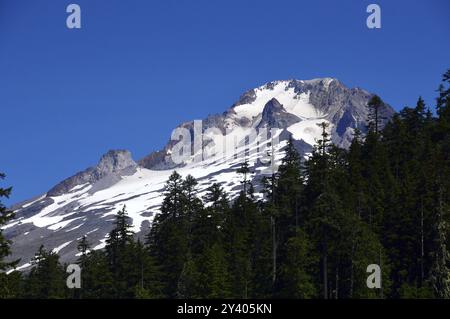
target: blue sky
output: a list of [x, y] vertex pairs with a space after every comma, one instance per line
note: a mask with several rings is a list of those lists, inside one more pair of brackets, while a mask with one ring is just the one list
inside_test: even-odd
[[[115, 0], [0, 0], [0, 170], [8, 175], [2, 186], [13, 185], [14, 191], [9, 204], [43, 193], [56, 183], [89, 166], [95, 165], [101, 155], [110, 149], [122, 148], [130, 150], [136, 160], [162, 147], [168, 139], [173, 128], [182, 121], [202, 118], [211, 113], [222, 112], [238, 99], [241, 93], [271, 80], [297, 78], [336, 77], [349, 86], [358, 86], [378, 94], [397, 110], [406, 105], [413, 105], [420, 94], [429, 105], [433, 104], [441, 74], [449, 67], [450, 37], [450, 0], [417, 1], [343, 0], [338, 1], [188, 0]], [[82, 11], [82, 30], [69, 30], [66, 26], [66, 6], [71, 3], [79, 4]], [[370, 30], [366, 27], [366, 6], [374, 2], [381, 6], [382, 29]]]

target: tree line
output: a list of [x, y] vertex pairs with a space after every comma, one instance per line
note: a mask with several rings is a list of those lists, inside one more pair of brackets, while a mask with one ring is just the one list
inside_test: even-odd
[[[450, 190], [450, 70], [444, 74], [442, 83], [439, 87], [435, 114], [430, 110], [420, 97], [414, 107], [405, 107], [383, 126], [382, 109], [385, 103], [376, 95], [368, 102], [369, 114], [367, 135], [356, 130], [351, 146], [346, 150], [331, 144], [325, 123], [321, 124], [322, 134], [308, 159], [301, 158], [290, 138], [278, 170], [258, 181], [263, 187], [264, 199], [257, 199], [248, 161], [237, 170], [241, 177], [241, 189], [237, 197], [232, 199], [219, 184], [212, 184], [202, 198], [198, 197], [197, 182], [191, 175], [184, 177], [173, 171], [166, 184], [161, 211], [153, 220], [151, 230], [143, 241], [135, 239], [125, 207], [117, 213], [113, 229], [108, 235], [105, 249], [92, 251], [86, 236], [78, 242], [79, 257], [77, 262], [82, 270], [81, 289], [67, 289], [66, 283], [67, 274], [56, 253], [41, 247], [32, 262], [34, 267], [27, 273], [5, 271], [17, 266], [17, 261], [5, 261], [10, 252], [10, 242], [0, 233], [0, 298], [323, 298], [327, 299], [354, 298], [450, 298], [450, 256], [449, 252]], [[380, 265], [382, 288], [372, 289], [367, 287], [367, 265]], [[13, 213], [0, 204], [0, 226], [13, 219]], [[11, 190], [0, 188], [0, 197], [9, 195]]]

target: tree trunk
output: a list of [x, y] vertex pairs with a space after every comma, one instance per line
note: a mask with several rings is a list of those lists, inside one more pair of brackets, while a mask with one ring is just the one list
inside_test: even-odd
[[328, 299], [328, 286], [327, 261], [327, 246], [326, 239], [324, 244], [323, 263], [323, 281], [324, 289], [323, 293], [324, 299]]
[[420, 230], [421, 236], [421, 272], [420, 285], [422, 288], [424, 277], [424, 231], [423, 227], [424, 225], [423, 206], [423, 199], [422, 197], [421, 206], [421, 218], [420, 222], [421, 232]]
[[339, 297], [339, 267], [337, 266], [336, 265], [335, 281], [335, 299], [338, 299]]
[[272, 248], [273, 258], [273, 269], [272, 280], [273, 284], [275, 283], [276, 279], [276, 272], [277, 268], [276, 253], [276, 232], [275, 221], [274, 217], [271, 217], [272, 231]]
[[384, 299], [383, 286], [382, 274], [383, 274], [382, 262], [381, 247], [379, 249], [379, 258], [380, 274], [380, 286], [381, 284], [380, 291], [380, 298], [383, 299]]
[[356, 248], [356, 243], [353, 237], [352, 245], [351, 258], [350, 263], [351, 261], [350, 270], [350, 285], [349, 298], [353, 298], [354, 282], [354, 264], [353, 260]]

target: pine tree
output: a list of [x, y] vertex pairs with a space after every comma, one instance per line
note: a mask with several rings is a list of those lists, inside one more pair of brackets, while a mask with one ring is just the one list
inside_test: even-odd
[[316, 255], [312, 253], [313, 247], [307, 235], [302, 229], [298, 229], [296, 232], [294, 237], [289, 238], [286, 244], [286, 256], [280, 270], [280, 281], [282, 284], [278, 293], [279, 297], [290, 298], [298, 298], [302, 299], [313, 298], [317, 296], [317, 293], [314, 278], [311, 274], [316, 268], [317, 260]]
[[450, 94], [450, 69], [448, 69], [444, 75], [442, 77], [442, 82], [439, 86], [438, 91], [439, 95], [437, 98], [436, 102], [437, 113], [441, 121], [443, 120], [448, 123], [450, 119], [450, 108], [449, 104]]
[[437, 298], [443, 298], [447, 299], [450, 298], [450, 270], [448, 266], [450, 262], [450, 254], [447, 247], [447, 235], [449, 231], [448, 225], [444, 219], [444, 214], [450, 212], [450, 208], [443, 203], [442, 190], [439, 191], [439, 205], [437, 209], [436, 224], [436, 249], [434, 253], [434, 261], [431, 276], [432, 285], [434, 290], [434, 293]]
[[184, 219], [184, 223], [186, 224], [188, 236], [188, 242], [190, 248], [192, 241], [191, 235], [192, 237], [192, 224], [196, 214], [203, 209], [203, 205], [201, 201], [197, 196], [197, 186], [198, 182], [196, 180], [192, 175], [187, 175], [182, 184], [182, 191], [184, 195], [182, 204], [184, 208], [183, 211], [185, 215]]
[[434, 241], [431, 254], [433, 259], [431, 274], [431, 282], [433, 287], [434, 293], [437, 298], [450, 298], [450, 278], [449, 261], [450, 257], [448, 247], [448, 242], [447, 235], [449, 230], [450, 216], [450, 122], [450, 69], [443, 76], [443, 80], [438, 90], [439, 94], [437, 101], [437, 112], [438, 116], [437, 126], [433, 136], [435, 144], [434, 162], [433, 163], [435, 173], [434, 178], [435, 191], [434, 202], [435, 211], [434, 226]]
[[219, 184], [215, 183], [214, 183], [207, 189], [207, 193], [205, 195], [203, 199], [205, 203], [211, 207], [216, 213], [224, 212], [225, 210], [229, 209], [229, 200], [226, 193], [225, 193], [223, 189]]
[[225, 219], [226, 223], [224, 227], [224, 248], [226, 253], [229, 266], [229, 272], [231, 276], [231, 293], [233, 297], [246, 299], [251, 297], [255, 292], [255, 286], [252, 276], [255, 265], [256, 256], [259, 252], [260, 245], [257, 242], [261, 239], [257, 235], [261, 224], [262, 216], [257, 204], [253, 195], [253, 187], [252, 182], [247, 178], [250, 171], [246, 160], [237, 172], [243, 175], [242, 183], [244, 187], [234, 202], [230, 210]]
[[177, 284], [176, 297], [180, 299], [191, 299], [200, 297], [199, 294], [200, 275], [197, 269], [196, 263], [192, 258], [192, 256], [188, 253], [178, 280]]
[[222, 243], [215, 243], [207, 248], [199, 260], [199, 268], [200, 272], [198, 285], [199, 284], [202, 298], [213, 299], [224, 298], [228, 298], [231, 296], [230, 287], [230, 279], [227, 266], [225, 253], [221, 244]]
[[111, 271], [107, 256], [103, 250], [89, 251], [85, 256], [81, 255], [78, 261], [82, 270], [81, 283], [81, 289], [80, 298], [85, 299], [108, 299], [117, 298], [117, 294], [115, 288], [113, 275]]
[[270, 200], [265, 207], [270, 217], [271, 223], [272, 245], [272, 279], [275, 290], [279, 290], [280, 286], [284, 286], [283, 280], [277, 281], [278, 266], [282, 266], [287, 256], [287, 243], [289, 238], [294, 236], [300, 225], [304, 223], [303, 219], [300, 212], [301, 208], [303, 185], [303, 179], [301, 169], [301, 159], [294, 145], [292, 137], [290, 137], [285, 150], [285, 155], [279, 168], [277, 173], [272, 175], [272, 178], [267, 180], [267, 192]]
[[14, 271], [8, 274], [4, 273], [0, 273], [0, 299], [17, 299], [22, 297], [23, 291], [23, 280], [22, 273], [18, 271]]
[[133, 245], [131, 251], [132, 255], [130, 259], [134, 261], [128, 275], [130, 287], [134, 287], [134, 298], [142, 299], [159, 298], [163, 297], [163, 288], [160, 281], [161, 274], [153, 257], [149, 253], [147, 248], [143, 245], [139, 239]]
[[362, 156], [362, 149], [361, 132], [356, 128], [354, 135], [354, 137], [350, 146], [348, 154], [348, 171], [349, 191], [345, 193], [345, 197], [346, 201], [360, 219], [364, 216], [367, 216], [367, 189], [368, 187], [366, 179], [364, 177], [364, 162]]
[[186, 195], [183, 186], [183, 179], [177, 172], [173, 172], [166, 184], [163, 203], [161, 207], [161, 212], [154, 218], [150, 232], [147, 237], [147, 244], [149, 247], [150, 255], [154, 258], [157, 265], [161, 272], [161, 279], [163, 287], [163, 294], [170, 298], [175, 298], [177, 294], [179, 279], [184, 266], [189, 248], [189, 223], [186, 217]]
[[[4, 261], [11, 253], [11, 241], [6, 239], [3, 234], [2, 226], [6, 225], [10, 220], [14, 218], [14, 213], [6, 208], [1, 202], [1, 198], [4, 197], [8, 198], [11, 192], [12, 188], [0, 188], [0, 298], [10, 298], [15, 297], [18, 293], [18, 282], [20, 282], [20, 274], [14, 271], [11, 275], [6, 275], [5, 271], [16, 266], [20, 260], [8, 261]], [[2, 173], [0, 173], [0, 181], [6, 176]]]
[[77, 249], [80, 253], [80, 265], [82, 265], [83, 261], [87, 258], [89, 253], [90, 253], [90, 245], [87, 239], [87, 237], [85, 234], [79, 241], [77, 247]]
[[179, 219], [183, 217], [184, 211], [183, 205], [186, 201], [184, 197], [183, 186], [183, 180], [181, 176], [175, 170], [169, 178], [169, 179], [165, 186], [164, 198], [163, 203], [161, 208], [162, 214], [158, 215], [160, 220], [158, 221], [163, 222], [168, 219]]
[[322, 128], [322, 132], [321, 139], [317, 141], [317, 145], [314, 148], [312, 155], [306, 164], [306, 168], [308, 183], [306, 191], [308, 200], [310, 200], [311, 206], [310, 214], [308, 222], [308, 228], [314, 235], [317, 241], [317, 245], [321, 255], [322, 295], [324, 299], [328, 299], [329, 295], [328, 284], [328, 263], [330, 234], [337, 228], [330, 216], [333, 216], [340, 207], [340, 201], [336, 194], [330, 186], [329, 180], [329, 155], [328, 151], [331, 145], [327, 130], [328, 124], [324, 122], [317, 125]]
[[378, 135], [380, 131], [381, 127], [382, 124], [385, 119], [385, 118], [382, 113], [383, 108], [385, 107], [383, 102], [379, 96], [375, 95], [373, 95], [369, 101], [367, 105], [369, 109], [368, 129], [376, 135]]
[[285, 216], [280, 216], [280, 218], [284, 219], [285, 226], [291, 229], [285, 229], [286, 233], [293, 233], [292, 230], [297, 229], [301, 222], [300, 209], [300, 205], [303, 188], [303, 178], [301, 170], [302, 169], [300, 157], [294, 145], [292, 138], [290, 138], [285, 151], [285, 155], [279, 168], [277, 175], [276, 188], [274, 196], [280, 212], [286, 214]]
[[[11, 248], [10, 250], [11, 241], [4, 238], [2, 226], [7, 225], [5, 224], [14, 218], [14, 213], [5, 207], [0, 200], [0, 274], [8, 269], [14, 267], [18, 264], [19, 260], [11, 261], [8, 262], [4, 259], [11, 254]], [[11, 192], [12, 188], [0, 188], [0, 199], [4, 197], [8, 198]], [[0, 173], [0, 181], [5, 178], [5, 175], [2, 173]]]
[[65, 273], [63, 268], [59, 261], [59, 256], [53, 252], [48, 252], [42, 244], [32, 261], [33, 267], [25, 281], [24, 298], [43, 299], [58, 299], [65, 298], [67, 294]]
[[222, 226], [223, 228], [224, 219], [229, 209], [228, 201], [222, 188], [218, 184], [214, 184], [209, 188], [208, 188], [205, 196], [205, 200], [207, 207], [197, 207], [192, 223], [191, 252], [195, 259], [199, 256], [205, 253], [208, 248], [215, 244], [221, 243], [223, 239]]
[[243, 186], [243, 193], [246, 197], [250, 189], [251, 181], [249, 180], [249, 176], [251, 173], [249, 165], [248, 160], [245, 160], [237, 171], [237, 173], [241, 174], [243, 177], [242, 181], [241, 179], [241, 183]]
[[[184, 268], [192, 271], [184, 274], [183, 280], [186, 281], [188, 274], [197, 277], [197, 284], [191, 286], [195, 287], [195, 291], [190, 292], [201, 298], [216, 298], [229, 296], [229, 281], [227, 266], [225, 256], [222, 245], [224, 235], [223, 229], [225, 218], [229, 210], [229, 205], [227, 197], [222, 188], [217, 184], [213, 184], [208, 188], [204, 198], [206, 207], [197, 206], [192, 222], [192, 228], [191, 247], [187, 262], [192, 264], [185, 264]], [[183, 287], [187, 286], [184, 283]]]
[[106, 242], [105, 250], [109, 265], [109, 269], [113, 279], [116, 298], [129, 298], [133, 296], [134, 285], [131, 285], [128, 277], [134, 266], [133, 255], [134, 244], [133, 239], [133, 232], [130, 230], [131, 226], [126, 211], [125, 205], [116, 215], [116, 219], [114, 223], [114, 227], [108, 235]]
[[78, 242], [77, 249], [79, 251], [80, 255], [77, 262], [80, 266], [82, 274], [81, 279], [81, 288], [79, 296], [82, 299], [95, 299], [100, 298], [107, 299], [116, 297], [113, 285], [113, 276], [110, 270], [110, 266], [104, 251], [96, 251], [92, 250], [88, 241], [87, 236], [83, 236]]

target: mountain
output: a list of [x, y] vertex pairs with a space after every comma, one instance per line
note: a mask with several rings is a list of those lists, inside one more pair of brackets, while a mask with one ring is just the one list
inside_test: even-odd
[[[191, 121], [180, 124], [173, 132], [172, 137], [163, 149], [152, 153], [137, 162], [133, 160], [129, 150], [112, 150], [103, 155], [98, 164], [64, 180], [42, 195], [13, 206], [17, 218], [4, 227], [4, 233], [12, 242], [13, 258], [22, 258], [19, 269], [25, 269], [30, 266], [30, 261], [41, 244], [59, 253], [63, 262], [73, 261], [77, 255], [77, 241], [85, 234], [94, 249], [104, 248], [107, 233], [111, 230], [115, 213], [125, 205], [138, 237], [148, 232], [152, 218], [158, 211], [163, 198], [164, 184], [174, 169], [184, 176], [191, 173], [199, 182], [199, 196], [203, 195], [207, 187], [215, 182], [219, 183], [233, 196], [241, 189], [240, 178], [235, 171], [245, 159], [249, 161], [257, 192], [259, 179], [265, 174], [269, 174], [282, 158], [287, 139], [292, 136], [299, 151], [306, 157], [322, 131], [316, 124], [327, 121], [333, 142], [344, 149], [350, 145], [355, 128], [366, 132], [367, 104], [372, 94], [360, 88], [348, 88], [335, 78], [320, 78], [322, 79], [275, 81], [245, 92], [224, 114], [210, 115], [202, 121]], [[394, 114], [393, 109], [386, 103], [383, 116], [388, 119]], [[271, 156], [267, 153], [273, 153], [274, 165], [270, 162]]]

